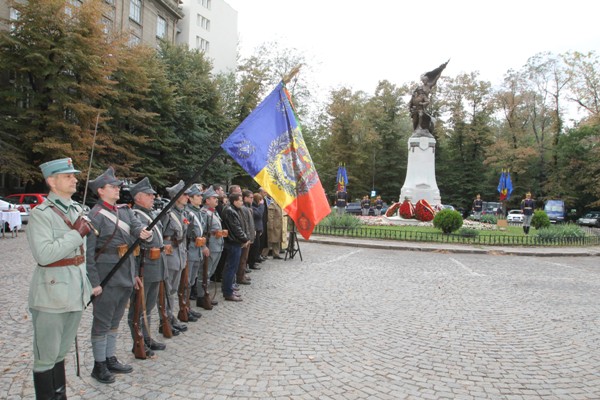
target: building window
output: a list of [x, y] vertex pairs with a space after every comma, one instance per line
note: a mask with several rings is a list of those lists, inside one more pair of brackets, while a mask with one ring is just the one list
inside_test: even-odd
[[157, 18], [157, 31], [156, 35], [158, 38], [165, 39], [167, 35], [167, 21], [159, 15]]
[[197, 26], [201, 27], [206, 30], [209, 31], [210, 31], [210, 20], [204, 17], [200, 14], [197, 14], [197, 23], [196, 21]]
[[73, 15], [73, 11], [81, 6], [81, 2], [78, 0], [69, 0], [66, 5], [65, 8], [65, 14], [72, 18]]
[[[10, 8], [10, 12], [9, 17], [10, 21], [16, 21], [19, 19], [20, 15], [19, 11], [13, 8]], [[11, 23], [10, 26], [11, 31], [13, 31], [16, 29], [16, 25], [15, 23]]]
[[209, 42], [199, 36], [196, 36], [196, 48], [206, 53], [210, 52], [209, 51]]
[[113, 23], [111, 19], [104, 17], [102, 17], [102, 29], [105, 34], [108, 35], [111, 33], [113, 25]]
[[128, 44], [131, 48], [132, 47], [139, 45], [141, 43], [141, 39], [135, 35], [134, 34], [130, 34]]
[[211, 0], [200, 0], [202, 1], [202, 5], [203, 7], [209, 9], [210, 11], [211, 7]]
[[130, 0], [130, 3], [129, 18], [139, 24], [141, 24], [141, 12], [142, 4], [141, 0]]

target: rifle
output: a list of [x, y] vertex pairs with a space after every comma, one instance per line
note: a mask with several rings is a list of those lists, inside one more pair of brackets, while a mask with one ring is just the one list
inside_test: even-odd
[[[189, 180], [185, 182], [183, 187], [170, 201], [161, 211], [148, 226], [146, 230], [151, 231], [154, 226], [159, 222], [174, 205], [178, 198], [205, 172], [208, 167], [217, 157], [223, 148], [219, 147], [193, 176]], [[135, 247], [139, 245], [142, 240], [138, 237], [130, 246], [125, 253], [114, 266], [104, 279], [101, 281], [100, 285], [103, 289], [108, 282], [134, 251]], [[91, 304], [95, 297], [93, 293], [87, 305], [88, 306]]]
[[[145, 349], [145, 343], [143, 333], [140, 325], [142, 309], [144, 306], [144, 288], [143, 285], [136, 290], [133, 320], [134, 348], [134, 354], [136, 359], [146, 359], [147, 355]], [[139, 276], [141, 280], [143, 277], [143, 271], [145, 260], [145, 248], [140, 248], [140, 257]]]
[[171, 338], [173, 335], [172, 330], [166, 310], [165, 297], [166, 295], [165, 284], [164, 280], [159, 283], [159, 310], [161, 319], [161, 323], [162, 333], [165, 338]]
[[[202, 307], [207, 310], [211, 310], [213, 308], [211, 299], [210, 295], [208, 291], [208, 267], [209, 257], [205, 256], [203, 262], [202, 286], [204, 293], [202, 300]], [[206, 246], [208, 246], [210, 233], [205, 236], [206, 238]]]
[[178, 290], [179, 306], [178, 319], [183, 322], [188, 322], [189, 320], [188, 316], [189, 294], [189, 276], [188, 278], [189, 270], [189, 264], [186, 260], [186, 264], [181, 276]]

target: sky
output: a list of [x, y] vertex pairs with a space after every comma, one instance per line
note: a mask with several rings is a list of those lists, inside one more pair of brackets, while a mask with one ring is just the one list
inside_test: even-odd
[[479, 78], [490, 81], [495, 86], [501, 84], [504, 74], [510, 69], [519, 70], [529, 58], [541, 52], [552, 52], [556, 54], [572, 51], [600, 53], [600, 29], [598, 25], [600, 2], [593, 0], [519, 0], [440, 0], [418, 1], [390, 0], [225, 0], [238, 14], [239, 51], [242, 57], [251, 55], [256, 47], [267, 42], [277, 42], [282, 47], [297, 49], [307, 60], [313, 69], [307, 77], [318, 90], [326, 92], [343, 86], [373, 94], [378, 82], [385, 79], [396, 85], [418, 80], [421, 74], [433, 69], [450, 59], [444, 75], [454, 77], [461, 73], [479, 72]]

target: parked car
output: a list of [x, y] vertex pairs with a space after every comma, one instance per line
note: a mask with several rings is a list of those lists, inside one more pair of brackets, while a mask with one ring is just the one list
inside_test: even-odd
[[454, 211], [456, 210], [454, 206], [450, 205], [446, 205], [442, 204], [442, 209], [448, 209]]
[[523, 212], [519, 209], [508, 210], [507, 221], [507, 222], [512, 223], [522, 223], [524, 219], [524, 215]]
[[561, 223], [566, 221], [567, 211], [563, 200], [547, 200], [544, 207], [544, 210], [552, 223]]
[[29, 205], [30, 209], [32, 209], [43, 202], [44, 202], [47, 197], [47, 193], [24, 193], [20, 194], [12, 194], [5, 197], [8, 199], [14, 199], [15, 204], [24, 204]]
[[499, 202], [483, 202], [482, 215], [498, 215], [502, 214], [502, 204]]
[[26, 204], [17, 204], [17, 199], [13, 198], [3, 197], [0, 196], [0, 211], [3, 211], [11, 209], [16, 209], [20, 212], [21, 216], [21, 220], [22, 224], [27, 224], [29, 219], [30, 210], [31, 210], [30, 206]]
[[592, 211], [587, 213], [582, 217], [577, 220], [577, 224], [581, 226], [600, 227], [600, 211]]
[[360, 202], [349, 202], [351, 203], [347, 203], [345, 212], [350, 214], [361, 215], [362, 213], [361, 205]]

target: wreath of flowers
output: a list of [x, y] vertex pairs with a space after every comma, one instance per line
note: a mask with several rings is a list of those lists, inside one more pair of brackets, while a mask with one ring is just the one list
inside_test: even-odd
[[417, 202], [415, 207], [415, 211], [416, 219], [421, 221], [425, 221], [425, 222], [433, 220], [435, 215], [435, 211], [427, 201], [422, 199]]
[[405, 219], [411, 219], [415, 218], [415, 208], [413, 204], [407, 199], [401, 204], [399, 213], [401, 217]]
[[395, 202], [386, 210], [385, 215], [387, 217], [391, 217], [395, 215], [396, 213], [396, 212], [400, 206], [400, 203], [396, 202]]

